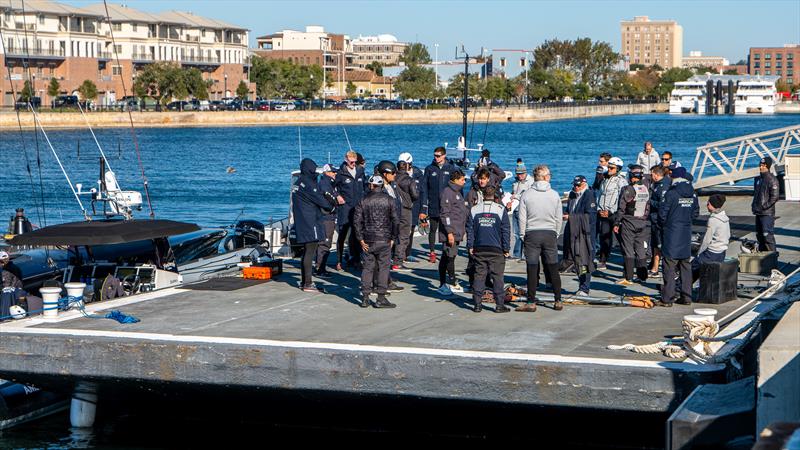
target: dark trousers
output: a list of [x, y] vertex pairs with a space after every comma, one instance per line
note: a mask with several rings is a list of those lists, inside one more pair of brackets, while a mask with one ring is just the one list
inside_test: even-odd
[[328, 258], [333, 244], [332, 240], [335, 228], [335, 221], [331, 220], [326, 220], [322, 222], [324, 226], [326, 236], [325, 240], [319, 243], [316, 252], [316, 269], [318, 272], [325, 271]]
[[400, 216], [399, 233], [398, 240], [395, 244], [394, 255], [394, 259], [393, 263], [398, 265], [402, 263], [408, 254], [408, 250], [411, 237], [411, 218], [412, 210], [410, 209], [403, 208]]
[[570, 225], [567, 220], [562, 237], [562, 255], [560, 267], [562, 269], [564, 269], [570, 265], [574, 264], [574, 257], [571, 246], [570, 229]]
[[723, 252], [718, 253], [705, 250], [692, 260], [691, 264], [692, 276], [692, 281], [693, 283], [699, 279], [701, 265], [712, 262], [723, 262], [725, 258], [726, 254]]
[[474, 267], [475, 277], [473, 287], [473, 300], [476, 305], [480, 305], [483, 294], [486, 289], [486, 281], [487, 277], [491, 277], [493, 284], [493, 290], [495, 297], [495, 301], [498, 306], [503, 306], [504, 300], [504, 278], [505, 258], [499, 249], [495, 251], [475, 250], [472, 256]]
[[372, 243], [368, 243], [369, 250], [361, 253], [362, 272], [361, 277], [361, 283], [362, 295], [368, 295], [373, 292], [373, 286], [375, 286], [374, 292], [378, 294], [386, 294], [389, 283], [389, 273], [391, 261], [391, 248], [388, 242], [376, 242]]
[[758, 251], [776, 251], [776, 243], [774, 233], [774, 229], [775, 217], [770, 215], [756, 215], [756, 235], [758, 243]]
[[429, 243], [429, 252], [435, 252], [436, 236], [437, 236], [440, 224], [440, 217], [428, 217], [429, 229], [428, 241]]
[[458, 253], [459, 241], [455, 241], [454, 245], [450, 248], [445, 241], [442, 245], [443, 248], [438, 267], [440, 285], [445, 284], [448, 274], [450, 279], [450, 284], [455, 284], [457, 280], [455, 274], [455, 259]]
[[692, 300], [692, 283], [691, 264], [688, 258], [684, 259], [675, 259], [664, 257], [662, 262], [663, 266], [662, 301], [666, 303], [672, 303], [676, 293], [676, 277], [680, 277], [679, 295], [682, 300]]
[[345, 240], [347, 239], [350, 256], [350, 263], [353, 264], [357, 261], [359, 261], [361, 250], [360, 244], [356, 240], [354, 231], [351, 223], [345, 223], [340, 226], [337, 242], [337, 263], [342, 263]]
[[638, 277], [644, 282], [647, 278], [647, 265], [650, 253], [650, 241], [651, 241], [649, 221], [631, 220], [623, 219], [620, 225], [620, 231], [618, 236], [624, 263], [624, 275], [626, 280], [632, 281], [635, 267]]
[[410, 229], [408, 234], [409, 236], [407, 243], [405, 254], [405, 259], [408, 259], [409, 256], [411, 256], [415, 226], [411, 225]]
[[589, 293], [590, 289], [591, 279], [591, 272], [587, 266], [578, 266], [577, 270], [579, 282], [579, 290], [584, 292]]
[[319, 242], [309, 242], [303, 244], [301, 262], [301, 287], [307, 287], [312, 286], [312, 269], [313, 261]]
[[532, 230], [525, 233], [524, 243], [527, 266], [528, 300], [530, 302], [534, 301], [539, 281], [539, 264], [540, 258], [546, 274], [549, 274], [549, 280], [552, 284], [555, 300], [560, 302], [561, 298], [561, 280], [558, 271], [558, 260], [557, 235], [555, 231], [545, 230]]
[[598, 239], [600, 244], [600, 248], [598, 254], [598, 258], [601, 263], [607, 262], [613, 246], [614, 237], [613, 226], [613, 220], [610, 218], [603, 218], [598, 215], [597, 228], [598, 226]]

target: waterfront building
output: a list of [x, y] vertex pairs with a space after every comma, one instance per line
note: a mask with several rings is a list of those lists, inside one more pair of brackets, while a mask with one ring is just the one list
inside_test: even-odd
[[798, 71], [798, 62], [800, 62], [800, 44], [786, 44], [782, 47], [750, 47], [748, 62], [750, 74], [755, 75], [777, 76], [786, 83], [793, 86], [800, 85], [800, 71]]
[[354, 71], [346, 71], [342, 73], [332, 72], [331, 77], [332, 82], [325, 88], [325, 93], [327, 97], [335, 97], [342, 98], [346, 97], [346, 93], [347, 85], [351, 83], [356, 87], [355, 95], [359, 97], [372, 97], [388, 99], [393, 99], [397, 97], [396, 93], [393, 89], [393, 85], [396, 79], [388, 76], [379, 76], [370, 70], [356, 70]]
[[682, 66], [683, 42], [683, 29], [675, 20], [650, 20], [648, 16], [637, 16], [632, 20], [624, 20], [620, 21], [621, 39], [621, 53], [626, 61], [626, 65], [635, 64], [641, 64], [645, 66], [659, 65], [665, 69]]
[[[45, 106], [52, 100], [46, 91], [51, 78], [59, 80], [61, 94], [74, 94], [85, 80], [92, 80], [98, 88], [97, 105], [111, 105], [125, 94], [130, 95], [137, 72], [153, 62], [171, 62], [180, 66], [198, 68], [210, 85], [209, 94], [212, 99], [230, 96], [242, 80], [247, 83], [252, 93], [255, 89], [249, 82], [248, 29], [188, 13], [175, 11], [153, 14], [116, 4], [109, 4], [110, 26], [103, 3], [80, 8], [45, 0], [28, 0], [24, 6], [18, 0], [0, 5], [0, 26], [3, 30], [5, 53], [0, 46], [0, 65], [5, 70], [0, 82], [0, 106], [14, 105], [11, 80], [18, 92], [29, 78], [33, 88]], [[10, 81], [5, 67], [11, 68]]]
[[713, 68], [715, 72], [719, 72], [723, 70], [722, 68], [729, 65], [729, 60], [720, 56], [704, 56], [701, 51], [690, 51], [689, 56], [684, 56], [682, 59], [682, 67], [686, 68], [709, 67]]
[[354, 62], [359, 68], [364, 68], [369, 64], [373, 62], [377, 62], [384, 66], [397, 66], [400, 62], [400, 58], [409, 44], [403, 42], [399, 42], [395, 36], [388, 34], [384, 34], [376, 36], [360, 36], [352, 41], [352, 49], [354, 56]]
[[736, 64], [734, 65], [730, 65], [722, 66], [720, 69], [723, 73], [730, 70], [735, 70], [737, 75], [746, 75], [749, 73], [748, 70], [748, 65], [744, 64]]
[[256, 38], [256, 48], [253, 53], [263, 58], [287, 60], [300, 65], [319, 65], [329, 72], [341, 72], [358, 69], [358, 65], [354, 62], [353, 46], [350, 37], [346, 35], [326, 32], [322, 26], [307, 26], [303, 32], [289, 29]]

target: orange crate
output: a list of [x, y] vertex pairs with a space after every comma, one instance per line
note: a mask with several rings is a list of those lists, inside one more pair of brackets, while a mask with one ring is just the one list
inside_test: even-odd
[[247, 279], [251, 279], [268, 280], [279, 273], [271, 267], [247, 267], [243, 269], [243, 278]]

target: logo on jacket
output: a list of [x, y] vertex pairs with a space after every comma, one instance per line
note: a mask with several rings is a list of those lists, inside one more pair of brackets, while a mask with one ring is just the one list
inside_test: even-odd
[[348, 178], [348, 179], [345, 180], [345, 183], [348, 184], [352, 182], [352, 180]]

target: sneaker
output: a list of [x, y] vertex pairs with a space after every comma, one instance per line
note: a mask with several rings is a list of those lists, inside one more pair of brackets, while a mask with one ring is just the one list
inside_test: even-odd
[[392, 266], [392, 270], [395, 271], [410, 271], [410, 268], [405, 265], [406, 264], [400, 263], [402, 264], [397, 264]]
[[577, 298], [578, 297], [586, 298], [590, 297], [590, 295], [588, 291], [584, 291], [583, 290], [579, 291], [575, 294]]
[[505, 313], [510, 312], [511, 309], [504, 305], [500, 305], [495, 308], [495, 313]]
[[628, 280], [623, 278], [623, 279], [618, 280], [615, 284], [623, 286], [630, 286], [634, 284], [632, 281]]
[[436, 263], [437, 261], [436, 255], [435, 252], [430, 252], [429, 255], [429, 262], [432, 263]]
[[681, 305], [692, 305], [692, 303], [691, 299], [680, 298], [682, 299], [678, 299], [675, 303], [677, 303]]
[[320, 291], [313, 285], [308, 285], [310, 286], [302, 286], [301, 289], [304, 292], [311, 292], [316, 293]]
[[473, 312], [474, 312], [478, 313], [482, 311], [482, 305], [480, 304], [478, 304], [473, 306]]
[[554, 310], [559, 311], [563, 310], [563, 305], [562, 301], [558, 300], [559, 301], [555, 301], [553, 307]]
[[413, 263], [419, 262], [419, 259], [415, 257], [411, 256], [408, 256], [405, 260], [406, 262]]
[[384, 295], [380, 294], [379, 294], [376, 301], [375, 300], [374, 307], [377, 308], [395, 308], [397, 304], [394, 304], [388, 301]]
[[660, 273], [656, 271], [649, 271], [648, 273], [648, 277], [651, 278], [660, 278], [662, 277]]
[[364, 294], [363, 293], [362, 298], [360, 305], [361, 308], [366, 308], [370, 306], [370, 301], [369, 294]]
[[655, 301], [654, 304], [655, 306], [666, 307], [672, 307], [674, 303], [670, 302], [663, 302], [665, 301], [658, 299], [660, 300]]
[[535, 312], [537, 308], [536, 304], [534, 303], [528, 303], [516, 308], [515, 311], [518, 312]]
[[451, 293], [464, 293], [464, 290], [457, 282], [450, 286]]
[[329, 272], [325, 270], [323, 271], [317, 271], [315, 274], [316, 277], [323, 278], [328, 278], [332, 277], [332, 274]]
[[453, 292], [451, 290], [449, 285], [445, 284], [444, 284], [438, 288], [437, 291], [440, 295], [447, 297], [453, 296]]
[[390, 284], [387, 289], [390, 292], [399, 292], [404, 290], [404, 287], [398, 285], [393, 283], [394, 284]]
[[607, 266], [606, 263], [602, 262], [598, 262], [596, 265], [596, 269], [599, 270], [607, 270]]

